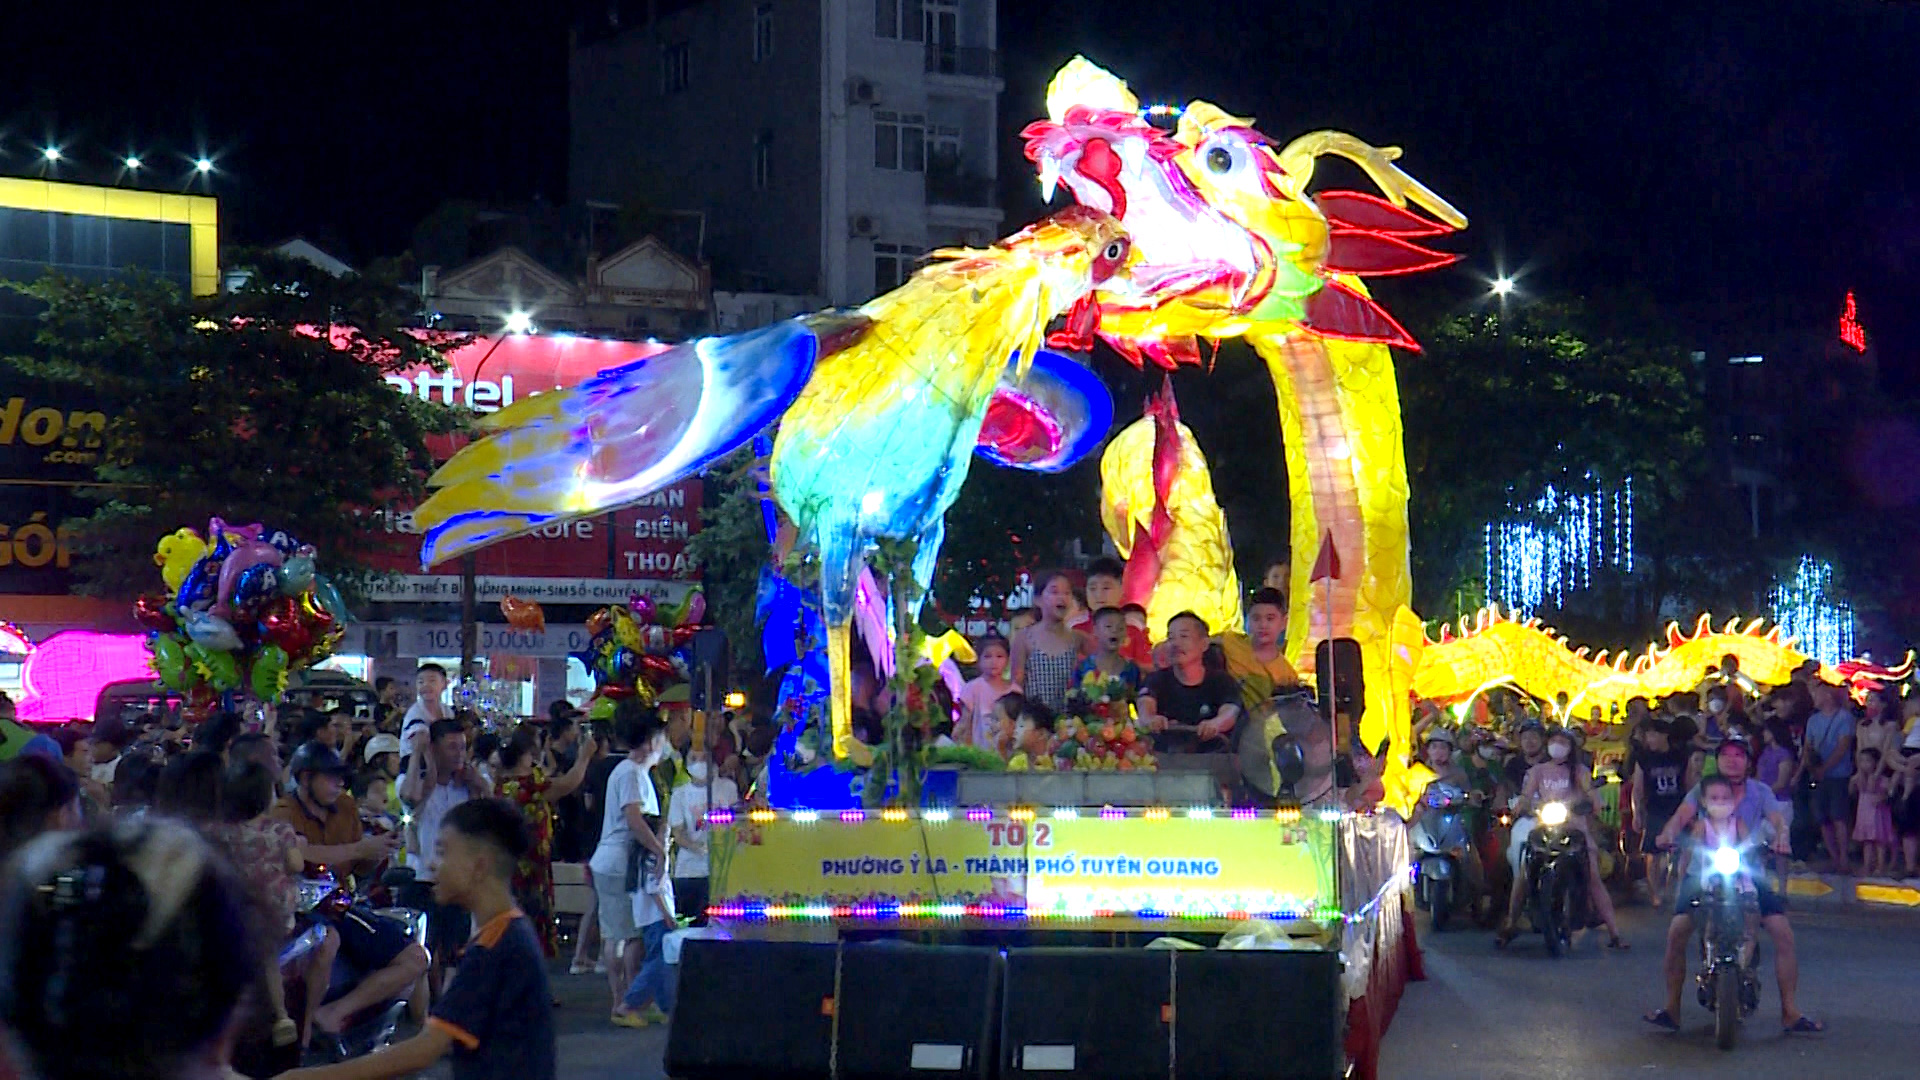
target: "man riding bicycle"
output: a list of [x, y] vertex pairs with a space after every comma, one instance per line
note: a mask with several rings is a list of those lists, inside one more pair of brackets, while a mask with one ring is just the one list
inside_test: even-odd
[[[1785, 808], [1766, 785], [1748, 779], [1753, 751], [1744, 736], [1735, 731], [1716, 750], [1719, 774], [1731, 784], [1736, 818], [1748, 836], [1761, 832], [1763, 826], [1771, 826], [1771, 848], [1777, 853], [1788, 852], [1788, 822]], [[1761, 927], [1767, 932], [1775, 948], [1775, 968], [1781, 1000], [1783, 1031], [1788, 1034], [1813, 1034], [1825, 1031], [1825, 1024], [1799, 1012], [1796, 1002], [1798, 968], [1794, 937], [1787, 917], [1784, 899], [1763, 874], [1754, 878]], [[1647, 1022], [1677, 1032], [1682, 992], [1687, 972], [1686, 951], [1693, 927], [1693, 905], [1701, 890], [1695, 881], [1677, 887], [1675, 912], [1668, 929], [1664, 959], [1667, 993], [1665, 1006], [1643, 1016]], [[1701, 813], [1701, 789], [1696, 785], [1654, 840], [1657, 848], [1669, 849]]]

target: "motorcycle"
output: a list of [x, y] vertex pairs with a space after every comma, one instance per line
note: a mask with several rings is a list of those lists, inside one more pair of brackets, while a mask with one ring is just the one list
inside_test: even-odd
[[1421, 801], [1421, 809], [1415, 821], [1411, 836], [1416, 852], [1416, 901], [1419, 907], [1430, 912], [1434, 932], [1444, 932], [1456, 907], [1470, 911], [1476, 901], [1464, 860], [1477, 857], [1467, 825], [1468, 797], [1459, 787], [1437, 781], [1429, 785]]
[[[402, 925], [414, 943], [426, 947], [426, 914], [409, 908], [387, 907], [375, 908], [351, 893], [323, 868], [300, 881], [300, 915], [294, 935], [281, 947], [282, 975], [315, 949], [329, 926], [349, 920], [388, 920]], [[410, 1006], [410, 991], [349, 1017], [337, 1035], [315, 1032], [310, 1041], [309, 1058], [320, 1063], [335, 1063], [368, 1054], [391, 1045]], [[370, 973], [356, 970], [343, 951], [335, 956], [326, 992], [330, 1000], [351, 991], [359, 979]], [[413, 872], [404, 868], [386, 871], [378, 885], [394, 894], [412, 881]], [[288, 1011], [295, 1016], [304, 1015], [305, 979], [287, 984]]]
[[1739, 846], [1723, 845], [1701, 853], [1702, 893], [1692, 903], [1692, 914], [1698, 933], [1701, 967], [1696, 979], [1699, 1003], [1714, 1015], [1716, 1043], [1722, 1051], [1733, 1048], [1740, 1024], [1758, 1008], [1760, 987], [1757, 971], [1757, 944], [1751, 930], [1752, 919], [1758, 913], [1757, 893], [1752, 887], [1744, 849], [1751, 843]]
[[1526, 837], [1522, 860], [1527, 880], [1527, 907], [1535, 929], [1543, 934], [1549, 956], [1559, 958], [1570, 944], [1573, 931], [1588, 926], [1588, 851], [1585, 831], [1569, 824], [1571, 816], [1588, 813], [1589, 807], [1584, 801], [1572, 807], [1555, 800], [1539, 806], [1535, 826]]

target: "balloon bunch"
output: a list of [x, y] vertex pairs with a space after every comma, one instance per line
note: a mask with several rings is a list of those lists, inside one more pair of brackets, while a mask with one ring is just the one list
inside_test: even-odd
[[316, 571], [314, 549], [282, 530], [270, 530], [259, 524], [234, 526], [214, 517], [204, 535], [184, 527], [158, 541], [154, 557], [170, 594], [140, 596], [133, 605], [137, 620], [148, 629], [153, 668], [162, 683], [198, 704], [244, 689], [260, 700], [272, 701], [285, 689], [287, 675], [329, 657], [343, 634], [349, 614], [337, 589]]
[[598, 690], [589, 715], [596, 720], [610, 717], [617, 701], [631, 696], [650, 706], [667, 687], [690, 681], [692, 664], [689, 648], [705, 612], [704, 595], [696, 588], [673, 610], [660, 613], [650, 598], [634, 593], [627, 607], [610, 606], [596, 611], [585, 621], [590, 637], [587, 648], [573, 654], [593, 676]]

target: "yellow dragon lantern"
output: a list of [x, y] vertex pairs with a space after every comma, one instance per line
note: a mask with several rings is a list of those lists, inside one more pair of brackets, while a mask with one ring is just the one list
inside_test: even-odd
[[[1740, 672], [1764, 687], [1787, 683], [1792, 672], [1809, 660], [1777, 626], [1767, 630], [1762, 620], [1732, 619], [1716, 630], [1710, 615], [1700, 615], [1690, 635], [1673, 622], [1667, 627], [1664, 643], [1650, 643], [1642, 654], [1622, 651], [1609, 662], [1607, 650], [1594, 655], [1586, 648], [1578, 648], [1537, 619], [1522, 621], [1505, 618], [1491, 606], [1454, 628], [1443, 625], [1440, 640], [1426, 643], [1413, 684], [1417, 696], [1444, 703], [1463, 701], [1493, 686], [1507, 685], [1549, 702], [1564, 692], [1572, 718], [1580, 719], [1595, 707], [1608, 719], [1636, 695], [1651, 700], [1696, 689], [1709, 669], [1718, 667], [1726, 655], [1738, 658]], [[1820, 677], [1830, 683], [1850, 685], [1857, 693], [1872, 685], [1898, 682], [1914, 673], [1915, 660], [1912, 654], [1892, 668], [1860, 659], [1821, 665]]]
[[[1404, 766], [1410, 720], [1408, 695], [1423, 635], [1410, 607], [1406, 473], [1391, 347], [1416, 348], [1406, 331], [1371, 300], [1359, 277], [1419, 271], [1454, 261], [1412, 241], [1465, 227], [1464, 215], [1397, 167], [1398, 148], [1378, 148], [1339, 132], [1311, 132], [1279, 148], [1245, 120], [1200, 100], [1185, 106], [1171, 132], [1151, 122], [1124, 81], [1077, 56], [1049, 84], [1046, 119], [1023, 132], [1046, 198], [1063, 184], [1075, 199], [1120, 218], [1137, 250], [1128, 295], [1108, 294], [1070, 314], [1057, 344], [1088, 346], [1096, 333], [1137, 365], [1150, 360], [1165, 368], [1201, 361], [1198, 339], [1246, 338], [1265, 361], [1276, 388], [1286, 449], [1293, 522], [1289, 640], [1296, 664], [1306, 664], [1320, 639], [1351, 636], [1361, 647], [1367, 696], [1360, 736], [1370, 746], [1391, 738], [1389, 798], [1405, 804], [1411, 782]], [[1318, 157], [1341, 156], [1359, 165], [1387, 197], [1351, 192], [1307, 192]], [[1315, 583], [1312, 569], [1323, 542], [1331, 542], [1342, 572]], [[1406, 210], [1409, 200], [1434, 217]]]
[[1243, 622], [1239, 582], [1233, 566], [1231, 542], [1225, 517], [1215, 498], [1206, 459], [1190, 429], [1180, 423], [1170, 383], [1146, 405], [1145, 415], [1112, 438], [1101, 459], [1103, 525], [1127, 564], [1122, 584], [1124, 600], [1147, 607], [1148, 632], [1155, 641], [1165, 640], [1169, 618], [1186, 610], [1199, 614], [1215, 632], [1238, 630]]

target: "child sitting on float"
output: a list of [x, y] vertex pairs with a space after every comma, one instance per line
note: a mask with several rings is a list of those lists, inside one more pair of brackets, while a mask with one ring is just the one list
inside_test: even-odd
[[1074, 686], [1084, 685], [1091, 676], [1104, 683], [1117, 680], [1123, 683], [1130, 693], [1138, 691], [1143, 677], [1139, 665], [1123, 655], [1129, 639], [1129, 628], [1124, 611], [1107, 606], [1094, 613], [1090, 623], [1092, 653], [1076, 669]]

